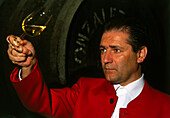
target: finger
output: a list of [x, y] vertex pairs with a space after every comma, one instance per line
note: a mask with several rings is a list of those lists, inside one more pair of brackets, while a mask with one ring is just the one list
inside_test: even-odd
[[31, 56], [32, 55], [31, 51], [24, 47], [22, 47], [22, 52], [21, 52], [17, 50], [16, 51], [16, 47], [15, 49], [10, 43], [9, 46], [9, 50], [8, 48], [9, 52], [8, 54], [11, 55], [18, 57], [22, 57]]
[[[8, 49], [8, 52], [7, 52], [10, 60], [13, 61], [18, 62], [22, 62], [26, 60], [27, 56], [16, 56], [12, 53], [14, 53], [13, 51], [15, 50], [12, 50]], [[14, 52], [16, 53], [18, 52]]]
[[7, 46], [9, 47], [7, 51], [8, 55], [11, 55], [12, 54], [12, 50], [15, 48], [10, 44]]
[[26, 57], [18, 57], [11, 55], [10, 56], [11, 61], [19, 62], [23, 62], [28, 58]]
[[12, 44], [12, 39], [10, 38], [15, 37], [13, 35], [9, 35], [6, 39], [8, 43]]
[[18, 50], [16, 51], [22, 52], [23, 47], [22, 42], [22, 41], [19, 37], [11, 35], [9, 36], [8, 36], [6, 40], [7, 40], [7, 41], [13, 49]]
[[19, 64], [23, 62], [12, 61], [12, 63], [20, 66], [22, 64]]
[[8, 43], [12, 43], [10, 41], [10, 36], [11, 35], [7, 36], [6, 40], [7, 40]]
[[10, 48], [17, 51], [18, 52], [22, 53], [23, 49], [23, 46], [14, 47], [10, 42], [9, 47]]
[[16, 48], [10, 43], [9, 44], [9, 48], [14, 49]]
[[16, 50], [11, 50], [11, 54], [14, 56], [19, 57], [26, 57], [26, 54], [19, 52]]
[[[11, 50], [15, 50], [20, 53], [22, 53], [29, 56], [32, 55], [31, 51], [21, 45], [17, 47], [14, 47], [10, 42], [9, 45], [9, 49]], [[22, 41], [23, 44], [26, 44], [27, 41], [25, 40], [24, 42]], [[11, 54], [11, 53], [10, 52], [10, 54]]]
[[23, 67], [24, 66], [25, 67], [30, 65], [31, 64], [31, 60], [27, 59], [24, 61], [12, 61], [13, 64], [16, 64]]
[[23, 52], [23, 46], [21, 45], [17, 46], [19, 47], [14, 47], [15, 50], [19, 52]]
[[13, 61], [12, 62], [13, 64], [17, 64], [17, 62]]
[[18, 47], [20, 44], [19, 42], [22, 40], [20, 38], [15, 36], [15, 38], [14, 36], [12, 41], [13, 45]]
[[6, 38], [8, 39], [6, 39], [8, 43], [11, 43], [14, 47], [18, 47], [19, 46], [21, 41], [22, 41], [19, 37], [12, 35], [11, 35]]

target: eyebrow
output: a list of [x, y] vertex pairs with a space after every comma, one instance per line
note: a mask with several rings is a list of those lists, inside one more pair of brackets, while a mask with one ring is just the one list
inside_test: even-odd
[[114, 46], [110, 45], [109, 47], [112, 48], [118, 48], [123, 49], [123, 47], [119, 46]]
[[[109, 47], [114, 49], [117, 48], [123, 49], [123, 47], [115, 45], [109, 45]], [[100, 44], [100, 48], [105, 48], [105, 46], [101, 45]]]
[[101, 45], [100, 44], [99, 48], [105, 48], [105, 46]]

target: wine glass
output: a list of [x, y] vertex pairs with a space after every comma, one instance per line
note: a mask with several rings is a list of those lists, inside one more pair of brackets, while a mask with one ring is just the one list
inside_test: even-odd
[[31, 36], [29, 37], [34, 37], [39, 35], [44, 31], [52, 17], [51, 11], [46, 9], [44, 6], [42, 7], [28, 15], [23, 21], [22, 24], [22, 28], [24, 32], [20, 37], [21, 39], [26, 35]]
[[25, 35], [27, 35], [31, 37], [34, 37], [40, 35], [45, 29], [50, 21], [52, 17], [52, 14], [50, 10], [47, 10], [44, 6], [42, 7], [41, 7], [37, 10], [28, 15], [22, 22], [22, 30], [24, 31], [20, 37], [21, 38], [13, 37], [13, 38], [12, 42], [10, 39], [7, 39], [8, 43], [10, 43], [13, 48], [16, 46], [19, 46], [20, 45], [19, 42], [22, 38], [24, 38]]

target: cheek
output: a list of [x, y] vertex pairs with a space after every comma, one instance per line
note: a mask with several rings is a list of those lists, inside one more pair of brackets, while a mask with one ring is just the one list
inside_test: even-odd
[[135, 71], [137, 67], [137, 60], [134, 56], [130, 56], [126, 58], [125, 57], [123, 61], [123, 59], [121, 60], [120, 58], [120, 62], [119, 62], [121, 66], [121, 69], [124, 71]]
[[115, 62], [119, 70], [121, 69], [125, 69], [125, 67], [127, 63], [127, 58], [126, 60], [124, 56], [120, 56], [120, 57], [115, 59]]
[[123, 55], [118, 57], [117, 57], [115, 61], [116, 62], [116, 66], [117, 64], [119, 68], [124, 70], [125, 69], [129, 68], [129, 67], [133, 66], [136, 61], [133, 57], [132, 59], [132, 56], [127, 56]]
[[103, 60], [104, 56], [102, 55], [101, 54], [100, 58], [102, 66], [104, 66], [104, 61]]

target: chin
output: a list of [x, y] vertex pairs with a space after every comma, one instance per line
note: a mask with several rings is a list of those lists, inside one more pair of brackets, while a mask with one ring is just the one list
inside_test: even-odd
[[110, 82], [114, 82], [114, 79], [110, 77], [106, 77], [106, 80]]
[[118, 79], [115, 74], [113, 75], [106, 76], [106, 80], [112, 83], [119, 83]]

